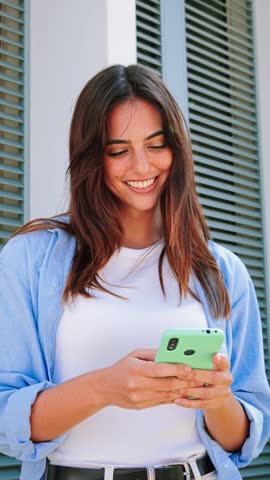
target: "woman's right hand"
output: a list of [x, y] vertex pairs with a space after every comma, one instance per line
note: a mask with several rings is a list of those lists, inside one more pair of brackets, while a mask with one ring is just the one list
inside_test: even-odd
[[42, 391], [38, 394], [31, 408], [31, 439], [36, 442], [48, 441], [59, 436], [98, 411], [107, 406], [113, 405], [128, 409], [142, 409], [164, 404], [174, 403], [175, 398], [179, 398], [179, 393], [183, 388], [203, 385], [188, 379], [192, 374], [190, 367], [183, 365], [155, 363], [154, 361], [156, 350], [144, 349], [139, 349], [133, 351], [112, 365], [108, 367], [88, 372]]
[[179, 390], [184, 387], [201, 386], [198, 382], [192, 382], [188, 380], [191, 369], [189, 366], [181, 364], [155, 363], [154, 359], [157, 351], [153, 349], [138, 349], [131, 352], [111, 366], [103, 370], [101, 392], [106, 406], [113, 405], [128, 409], [142, 409], [164, 404], [174, 403], [174, 399], [179, 398]]

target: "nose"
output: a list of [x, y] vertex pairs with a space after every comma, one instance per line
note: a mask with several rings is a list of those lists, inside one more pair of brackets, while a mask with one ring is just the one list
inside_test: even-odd
[[134, 151], [132, 160], [134, 172], [135, 173], [142, 178], [143, 176], [148, 174], [149, 172], [150, 162], [146, 152], [142, 149]]

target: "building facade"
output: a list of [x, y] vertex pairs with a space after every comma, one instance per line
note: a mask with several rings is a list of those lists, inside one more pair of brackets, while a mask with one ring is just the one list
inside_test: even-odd
[[[68, 162], [68, 132], [74, 102], [84, 84], [100, 69], [111, 64], [141, 63], [149, 67], [162, 77], [177, 100], [188, 122], [192, 137], [197, 189], [214, 239], [231, 249], [243, 259], [253, 279], [260, 305], [265, 346], [266, 369], [269, 376], [270, 271], [270, 136], [267, 131], [270, 118], [270, 70], [268, 46], [270, 42], [270, 33], [267, 22], [270, 15], [270, 2], [266, 0], [142, 0], [0, 0], [0, 109], [1, 127], [0, 188], [0, 240], [2, 244], [19, 225], [32, 218], [54, 215], [67, 209], [68, 198], [65, 174]], [[243, 478], [270, 479], [270, 445], [250, 467], [242, 471]], [[0, 459], [0, 479], [18, 479], [19, 463], [3, 455]]]

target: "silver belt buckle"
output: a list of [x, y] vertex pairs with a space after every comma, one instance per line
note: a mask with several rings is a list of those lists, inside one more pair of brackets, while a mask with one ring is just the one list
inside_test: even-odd
[[172, 463], [161, 465], [159, 465], [155, 467], [147, 467], [147, 476], [148, 480], [156, 480], [155, 473], [155, 468], [169, 467], [178, 466], [180, 465], [184, 467], [184, 472], [185, 480], [191, 480], [190, 474], [191, 470], [188, 462], [175, 462], [177, 463]]
[[[196, 460], [198, 459], [194, 458], [190, 458], [188, 464], [189, 468], [189, 472], [191, 472], [192, 472], [194, 480], [200, 480], [201, 478], [201, 474], [198, 468], [197, 462]], [[190, 477], [190, 473], [189, 474], [189, 479]]]
[[185, 462], [180, 464], [183, 465], [185, 470], [185, 473], [184, 474], [186, 478], [186, 480], [191, 480], [190, 477], [190, 468], [189, 463]]
[[108, 466], [104, 468], [104, 480], [113, 480], [114, 474], [114, 467], [110, 466]]

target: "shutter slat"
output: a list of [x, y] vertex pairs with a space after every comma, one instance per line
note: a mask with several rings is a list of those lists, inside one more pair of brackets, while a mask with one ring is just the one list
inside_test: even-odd
[[12, 28], [9, 26], [8, 26], [2, 22], [0, 22], [0, 27], [4, 34], [4, 30], [5, 31], [12, 33], [21, 37], [23, 37], [23, 32], [21, 30]]
[[19, 193], [9, 192], [11, 191], [5, 190], [1, 190], [0, 188], [0, 197], [7, 199], [15, 200], [20, 201], [24, 200], [23, 199], [23, 195]]
[[140, 16], [141, 21], [148, 23], [150, 24], [148, 25], [152, 25], [152, 28], [156, 29], [156, 28], [160, 29], [160, 19], [156, 18], [154, 15], [150, 15], [143, 12], [141, 9]]
[[148, 36], [147, 33], [143, 33], [142, 30], [139, 34], [138, 32], [137, 41], [137, 45], [138, 47], [140, 43], [143, 49], [149, 42], [151, 45], [155, 45], [158, 51], [159, 51], [161, 47], [161, 43], [159, 38], [153, 37], [149, 32]]
[[[19, 49], [23, 49], [24, 44], [23, 41], [16, 41], [13, 39], [6, 37], [2, 35], [0, 35], [0, 41], [5, 44], [17, 47], [19, 48], [18, 52], [22, 51]], [[18, 54], [19, 56], [19, 53]]]
[[[0, 92], [5, 94], [13, 96], [18, 98], [21, 99], [24, 97], [23, 93], [20, 93], [20, 92], [13, 89], [7, 88], [0, 85]], [[0, 80], [4, 79], [3, 78], [2, 74], [1, 76], [0, 74]]]
[[1, 73], [0, 75], [0, 79], [19, 86], [23, 86], [23, 81], [18, 78], [10, 76], [10, 75], [5, 74]]
[[0, 178], [0, 184], [5, 185], [7, 185], [19, 188], [20, 189], [24, 188], [23, 187], [22, 182], [18, 180], [15, 180], [11, 178], [7, 178], [2, 176]]
[[21, 208], [6, 204], [1, 204], [0, 202], [0, 211], [7, 213], [16, 213], [21, 215], [22, 213], [22, 208]]
[[23, 13], [24, 11], [24, 7], [23, 7], [18, 4], [16, 4], [10, 1], [5, 0], [1, 0], [1, 5], [6, 6], [13, 9], [17, 10]]
[[0, 48], [0, 59], [2, 55], [3, 56], [7, 56], [16, 60], [23, 60], [23, 56], [16, 53], [16, 54], [10, 51], [3, 48]]
[[6, 158], [11, 160], [15, 160], [19, 162], [23, 161], [22, 155], [18, 154], [15, 154], [10, 152], [4, 151], [0, 151], [0, 158]]
[[20, 17], [16, 17], [10, 14], [5, 13], [2, 9], [1, 13], [1, 17], [12, 21], [15, 23], [22, 25], [24, 24], [24, 20], [19, 18]]
[[[17, 128], [13, 128], [8, 126], [2, 125], [0, 125], [0, 131], [3, 132], [9, 133], [14, 135], [23, 136], [23, 131]], [[0, 118], [7, 118], [7, 116], [2, 116], [0, 113]], [[5, 139], [0, 139], [0, 141], [5, 141]], [[17, 117], [13, 117], [13, 119], [15, 118]]]
[[[4, 61], [0, 61], [0, 67], [6, 68], [6, 69], [14, 71], [18, 73], [22, 73], [23, 71], [23, 69], [12, 64], [8, 62]], [[11, 78], [13, 78], [12, 76]], [[22, 83], [23, 85], [23, 82]]]
[[[15, 116], [17, 115], [13, 115], [6, 113], [0, 112], [0, 119], [7, 120], [17, 123], [23, 124], [23, 118], [21, 117]], [[1, 125], [0, 124], [0, 129], [2, 130], [7, 127], [4, 127]]]
[[14, 166], [0, 163], [0, 172], [11, 173], [15, 174], [14, 173], [22, 175], [24, 172], [23, 173], [23, 168], [18, 166]]
[[10, 218], [8, 218], [0, 216], [0, 225], [4, 226], [3, 225], [15, 227], [19, 227], [21, 226], [21, 222], [17, 220]]

